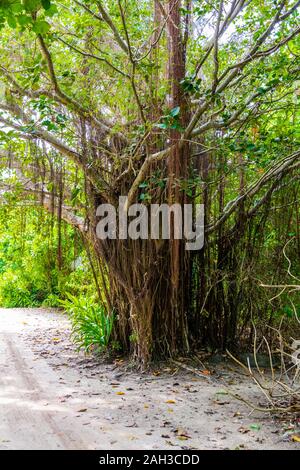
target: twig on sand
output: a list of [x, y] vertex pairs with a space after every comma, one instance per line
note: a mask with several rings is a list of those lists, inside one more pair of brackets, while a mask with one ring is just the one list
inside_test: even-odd
[[272, 413], [296, 413], [300, 412], [300, 406], [298, 405], [293, 405], [286, 407], [273, 407], [275, 406], [265, 408], [256, 406], [256, 405], [237, 394], [235, 394], [227, 390], [226, 390], [228, 394], [238, 400], [243, 402], [244, 403], [250, 408], [255, 411]]
[[199, 377], [206, 379], [211, 382], [215, 381], [213, 378], [192, 367], [188, 366], [185, 364], [179, 361], [172, 359], [171, 358], [171, 362], [184, 369], [198, 376]]

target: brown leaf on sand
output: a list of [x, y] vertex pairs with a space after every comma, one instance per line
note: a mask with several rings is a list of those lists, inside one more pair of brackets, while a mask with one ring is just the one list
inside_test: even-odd
[[243, 426], [241, 426], [238, 430], [240, 433], [245, 434], [249, 432], [251, 430]]
[[186, 440], [190, 438], [190, 436], [187, 432], [187, 431], [181, 428], [179, 428], [176, 430], [176, 434], [178, 438], [182, 440]]
[[213, 403], [217, 405], [223, 405], [230, 404], [230, 403], [229, 401], [213, 400]]
[[53, 337], [55, 338], [52, 338], [52, 340], [54, 343], [61, 342], [61, 338], [57, 337]]

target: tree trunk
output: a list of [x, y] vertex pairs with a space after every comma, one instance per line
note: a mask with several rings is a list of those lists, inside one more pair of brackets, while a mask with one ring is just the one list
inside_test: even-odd
[[[180, 26], [181, 22], [181, 0], [169, 0], [168, 5], [168, 12], [169, 16], [168, 27], [168, 42], [169, 58], [168, 71], [170, 87], [170, 106], [173, 110], [178, 107], [180, 110], [179, 128], [170, 129], [170, 143], [173, 147], [168, 160], [168, 201], [170, 205], [175, 203], [181, 205], [183, 210], [184, 204], [188, 203], [188, 198], [180, 185], [188, 176], [188, 170], [189, 144], [185, 143], [183, 146], [179, 146], [179, 142], [181, 135], [180, 131], [186, 127], [189, 120], [188, 105], [187, 98], [184, 93], [181, 82], [185, 77], [185, 50], [184, 43]], [[182, 348], [188, 351], [189, 345], [187, 330], [187, 316], [189, 303], [190, 287], [191, 282], [190, 277], [190, 257], [185, 249], [183, 240], [174, 239], [175, 226], [171, 232], [171, 237], [169, 249], [170, 257], [170, 298], [169, 323], [174, 330], [181, 328], [184, 333]], [[171, 350], [176, 350], [175, 343]]]
[[[191, 263], [183, 241], [174, 238], [174, 218], [171, 222], [171, 240], [123, 240], [95, 241], [99, 255], [108, 265], [111, 302], [116, 311], [117, 317], [114, 340], [118, 342], [125, 351], [131, 351], [139, 362], [145, 365], [154, 358], [168, 357], [189, 350], [188, 314], [190, 302], [190, 279]], [[182, 182], [188, 177], [188, 169], [189, 145], [179, 146], [181, 131], [187, 124], [189, 117], [187, 99], [180, 84], [185, 76], [185, 52], [180, 25], [181, 21], [180, 12], [181, 2], [177, 0], [170, 0], [167, 5], [168, 17], [167, 28], [169, 59], [168, 66], [170, 109], [180, 107], [178, 127], [169, 131], [169, 143], [172, 147], [166, 168], [160, 168], [167, 176], [166, 202], [171, 205], [175, 203], [182, 206], [189, 201], [181, 186]], [[162, 199], [158, 193], [157, 199]], [[163, 202], [156, 200], [150, 202]]]
[[[169, 240], [164, 240], [158, 244], [150, 240], [110, 240], [104, 241], [96, 240], [96, 248], [99, 258], [107, 264], [110, 289], [109, 294], [111, 304], [115, 312], [116, 319], [113, 339], [114, 343], [118, 343], [123, 352], [131, 352], [138, 362], [145, 366], [152, 360], [171, 356], [187, 350], [188, 336], [186, 321], [186, 316], [180, 316], [178, 305], [186, 307], [189, 301], [188, 295], [183, 298], [177, 297], [180, 303], [174, 305], [174, 285], [170, 275], [171, 270], [169, 250]], [[175, 316], [174, 307], [177, 308]]]

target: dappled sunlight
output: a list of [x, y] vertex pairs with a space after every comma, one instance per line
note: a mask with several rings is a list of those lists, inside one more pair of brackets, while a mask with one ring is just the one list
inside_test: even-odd
[[[12, 333], [15, 332], [21, 332], [30, 329], [34, 329], [38, 326], [39, 330], [46, 330], [50, 327], [56, 325], [56, 319], [49, 315], [49, 310], [43, 309], [44, 308], [38, 309], [26, 309], [26, 313], [24, 310], [16, 308], [7, 310], [9, 309], [0, 308], [1, 326], [2, 329]], [[62, 319], [66, 319], [66, 318], [62, 311], [57, 314], [62, 316]]]

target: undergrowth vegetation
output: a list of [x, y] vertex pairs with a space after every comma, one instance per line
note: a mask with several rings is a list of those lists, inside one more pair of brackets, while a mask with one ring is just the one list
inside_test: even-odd
[[0, 212], [0, 306], [5, 307], [36, 307], [40, 306], [55, 307], [60, 307], [60, 300], [65, 298], [66, 292], [76, 295], [92, 295], [95, 290], [89, 263], [81, 242], [74, 230], [66, 225], [63, 226], [63, 235], [61, 239], [61, 261], [58, 260], [58, 242], [57, 223], [48, 215], [43, 214], [40, 209], [34, 210], [22, 207], [13, 209], [14, 208], [1, 207]]
[[108, 347], [112, 331], [114, 319], [114, 315], [108, 315], [103, 305], [99, 304], [93, 297], [84, 297], [82, 296], [76, 297], [70, 294], [66, 294], [67, 299], [61, 301], [60, 303], [69, 315], [72, 325], [72, 339], [79, 349], [83, 349], [87, 352], [98, 352], [102, 351]]

